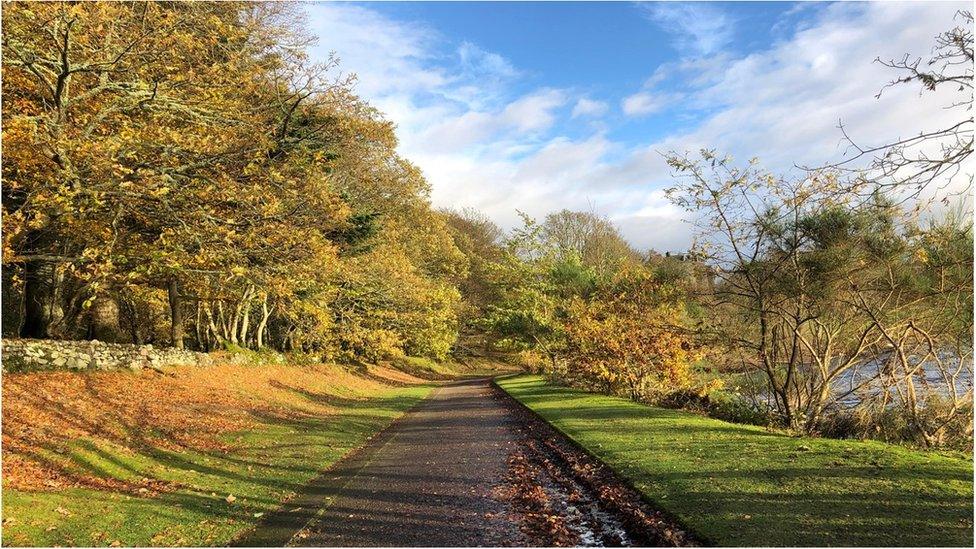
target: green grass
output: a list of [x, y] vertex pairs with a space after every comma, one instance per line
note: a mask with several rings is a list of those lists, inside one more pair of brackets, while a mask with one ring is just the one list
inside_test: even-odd
[[[78, 466], [99, 477], [136, 480], [146, 477], [182, 483], [182, 489], [152, 497], [138, 497], [116, 492], [78, 488], [48, 492], [27, 492], [4, 488], [2, 545], [64, 546], [149, 545], [222, 545], [255, 524], [262, 514], [273, 510], [321, 471], [358, 446], [428, 394], [431, 385], [387, 388], [379, 392], [332, 399], [340, 411], [332, 416], [291, 420], [269, 417], [260, 419], [258, 428], [227, 435], [227, 442], [233, 442], [236, 449], [230, 452], [169, 451], [155, 446], [134, 451], [104, 441], [74, 440], [67, 455]], [[233, 503], [226, 502], [227, 495], [235, 495]]]
[[471, 377], [490, 377], [505, 373], [512, 373], [521, 369], [506, 363], [486, 358], [472, 358], [462, 362], [453, 361], [439, 362], [427, 358], [415, 357], [403, 357], [392, 360], [392, 367], [423, 379], [434, 379], [438, 380]]
[[753, 426], [734, 424], [680, 411], [645, 406], [626, 400], [553, 386], [538, 376], [525, 375], [498, 379], [500, 386], [633, 483], [653, 503], [677, 518], [710, 544], [768, 546], [798, 545], [835, 546], [973, 546], [973, 465], [972, 460], [875, 442], [792, 437]]

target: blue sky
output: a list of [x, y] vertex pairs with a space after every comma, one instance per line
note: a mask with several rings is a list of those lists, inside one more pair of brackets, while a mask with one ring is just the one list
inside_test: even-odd
[[669, 205], [662, 191], [672, 182], [660, 153], [712, 147], [746, 160], [757, 155], [769, 168], [787, 173], [795, 163], [821, 163], [843, 157], [837, 122], [842, 118], [862, 142], [875, 144], [947, 121], [944, 93], [919, 96], [918, 89], [893, 89], [876, 100], [875, 93], [894, 75], [873, 59], [928, 54], [933, 36], [952, 25], [954, 13], [966, 3], [609, 2], [591, 3], [389, 2], [329, 3], [307, 5], [307, 27], [319, 39], [313, 55], [323, 59], [333, 50], [342, 58], [341, 71], [357, 73], [357, 91], [397, 124], [401, 153], [422, 168], [432, 186], [432, 202], [439, 207], [477, 207], [508, 229], [517, 222], [517, 209], [536, 217], [563, 208], [591, 210], [611, 218], [635, 246], [663, 250], [685, 250], [693, 237], [686, 214]]
[[[655, 69], [685, 52], [714, 54], [720, 51], [744, 54], [768, 47], [780, 33], [773, 27], [795, 9], [795, 3], [694, 3], [675, 6], [621, 2], [389, 2], [371, 4], [373, 9], [392, 18], [429, 26], [442, 34], [444, 62], [450, 63], [457, 48], [466, 42], [500, 56], [519, 72], [519, 78], [507, 89], [513, 96], [541, 86], [574, 89], [605, 101], [620, 102], [643, 84]], [[608, 131], [608, 137], [623, 140], [644, 139], [670, 131], [677, 125], [693, 124], [698, 117], [692, 108], [676, 114], [673, 105], [669, 111], [633, 118], [615, 112]], [[699, 40], [682, 38], [687, 31], [674, 32], [675, 25], [664, 12], [673, 12], [675, 17], [706, 18], [722, 24], [721, 32], [710, 32]], [[569, 122], [558, 129], [566, 133], [586, 134], [586, 129]], [[657, 88], [665, 90], [681, 85], [662, 82]]]

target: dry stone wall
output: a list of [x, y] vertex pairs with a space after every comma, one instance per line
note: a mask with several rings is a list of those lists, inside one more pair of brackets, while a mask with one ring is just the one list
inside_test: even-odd
[[50, 370], [123, 370], [159, 369], [164, 366], [200, 366], [213, 364], [218, 359], [222, 362], [247, 362], [246, 357], [233, 355], [205, 353], [169, 348], [156, 348], [151, 345], [117, 344], [94, 341], [37, 340], [32, 339], [2, 339], [2, 371], [7, 372]]

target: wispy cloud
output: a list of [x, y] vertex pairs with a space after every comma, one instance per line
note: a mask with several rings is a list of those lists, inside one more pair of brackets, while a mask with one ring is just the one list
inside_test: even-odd
[[312, 53], [324, 58], [331, 51], [336, 51], [341, 59], [343, 70], [355, 72], [359, 76], [358, 89], [364, 96], [373, 97], [394, 93], [413, 93], [439, 89], [448, 83], [449, 77], [443, 70], [428, 63], [439, 39], [436, 31], [423, 25], [394, 21], [366, 8], [353, 5], [320, 4], [308, 5], [308, 18], [309, 30], [319, 37], [320, 41]]
[[555, 110], [565, 105], [567, 98], [563, 91], [552, 89], [543, 89], [525, 95], [506, 104], [502, 108], [495, 110], [469, 110], [452, 115], [442, 116], [441, 120], [420, 126], [414, 126], [412, 130], [420, 133], [406, 138], [410, 144], [415, 140], [422, 142], [425, 149], [442, 152], [453, 151], [462, 152], [468, 148], [489, 141], [497, 141], [501, 139], [518, 139], [529, 140], [551, 127], [556, 120]]
[[734, 35], [733, 19], [717, 5], [700, 2], [643, 2], [639, 4], [646, 17], [657, 24], [664, 30], [672, 35], [674, 44], [682, 56], [695, 57], [711, 55], [720, 51], [730, 43]]
[[941, 3], [942, 9], [931, 9], [932, 4], [892, 3], [851, 4], [841, 3], [828, 6], [795, 30], [790, 38], [769, 48], [729, 62], [708, 83], [692, 92], [697, 103], [715, 111], [692, 135], [695, 141], [709, 142], [739, 155], [757, 155], [773, 167], [787, 169], [795, 163], [816, 163], [840, 159], [846, 150], [836, 123], [842, 119], [855, 136], [871, 144], [889, 142], [905, 134], [946, 123], [956, 114], [939, 107], [952, 102], [949, 89], [919, 95], [918, 87], [902, 86], [890, 89], [891, 94], [878, 100], [874, 94], [894, 76], [889, 69], [873, 61], [879, 56], [897, 58], [908, 52], [923, 56], [930, 50], [933, 36], [951, 24], [955, 6]]
[[516, 77], [519, 73], [511, 63], [501, 55], [487, 51], [470, 42], [463, 42], [457, 50], [461, 65], [467, 74], [474, 77], [486, 77], [494, 79], [508, 79]]
[[629, 96], [623, 100], [621, 105], [623, 112], [629, 116], [645, 116], [659, 112], [671, 101], [672, 97], [668, 94], [656, 93], [649, 91], [642, 91]]
[[587, 117], [597, 117], [601, 116], [607, 112], [609, 108], [608, 104], [606, 102], [594, 100], [584, 97], [578, 100], [572, 111], [572, 118]]

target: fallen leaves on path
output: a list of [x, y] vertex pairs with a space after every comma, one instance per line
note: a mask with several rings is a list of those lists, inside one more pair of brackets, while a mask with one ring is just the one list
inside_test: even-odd
[[[614, 471], [576, 446], [543, 420], [496, 387], [495, 392], [496, 397], [505, 400], [512, 408], [524, 437], [523, 443], [524, 451], [532, 453], [553, 478], [565, 475], [590, 493], [585, 497], [595, 498], [607, 509], [615, 513], [627, 528], [628, 535], [637, 537], [629, 541], [640, 545], [667, 546], [691, 546], [698, 545], [697, 541], [674, 520], [658, 510], [651, 508], [634, 489], [625, 484]], [[520, 454], [525, 459], [524, 452], [512, 457], [518, 462]], [[570, 497], [582, 498], [582, 494], [571, 494]]]
[[571, 547], [579, 544], [579, 536], [569, 528], [562, 516], [554, 507], [546, 491], [540, 484], [541, 471], [521, 452], [515, 452], [509, 458], [510, 501], [522, 520], [523, 528], [534, 546]]

